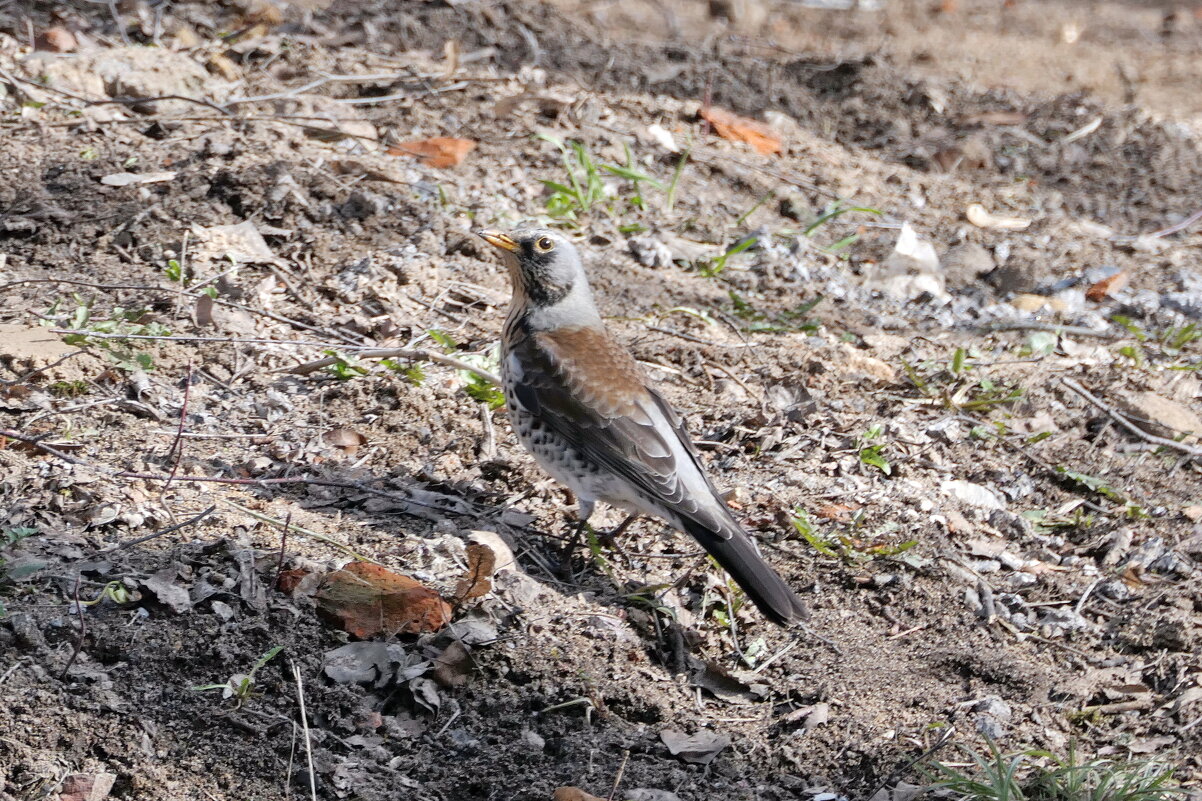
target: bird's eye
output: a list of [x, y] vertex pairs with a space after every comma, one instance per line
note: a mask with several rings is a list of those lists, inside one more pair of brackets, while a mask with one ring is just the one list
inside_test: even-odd
[[538, 239], [535, 244], [536, 249], [541, 252], [547, 252], [553, 249], [554, 243], [550, 238], [545, 236]]

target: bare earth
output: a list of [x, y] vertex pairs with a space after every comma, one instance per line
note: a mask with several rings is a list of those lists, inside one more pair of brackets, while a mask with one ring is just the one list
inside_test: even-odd
[[[565, 784], [625, 799], [894, 799], [925, 780], [909, 763], [955, 726], [952, 742], [1165, 761], [1189, 793], [1202, 794], [1202, 492], [1198, 323], [1202, 308], [1202, 122], [1202, 5], [1186, 2], [882, 2], [880, 10], [820, 10], [798, 2], [230, 2], [160, 4], [0, 4], [0, 428], [0, 764], [0, 799], [103, 798], [69, 786], [96, 781], [115, 799], [308, 797], [348, 799], [548, 799]], [[471, 231], [547, 217], [551, 181], [568, 184], [562, 152], [542, 134], [581, 143], [597, 162], [637, 171], [601, 171], [607, 197], [560, 224], [578, 236], [604, 314], [686, 420], [711, 469], [771, 561], [814, 611], [808, 626], [785, 632], [765, 623], [685, 537], [643, 520], [615, 544], [577, 550], [569, 572], [559, 568], [574, 507], [517, 446], [504, 414], [455, 362], [489, 370], [509, 291], [495, 256]], [[456, 605], [450, 629], [358, 641], [317, 616], [312, 590], [353, 551], [455, 598], [473, 535], [514, 554], [486, 596]], [[777, 156], [722, 137], [698, 115], [710, 105], [769, 123], [784, 142]], [[476, 146], [457, 167], [425, 163], [388, 146], [434, 137], [467, 138]], [[674, 753], [674, 733], [729, 740], [706, 765]], [[78, 326], [176, 339], [68, 341], [49, 329]], [[278, 645], [242, 700], [199, 689], [248, 672]], [[289, 594], [274, 588], [278, 567], [311, 575]], [[309, 773], [297, 699], [303, 691], [314, 772]], [[363, 347], [405, 348], [388, 363], [355, 353]], [[52, 29], [71, 31], [74, 49], [45, 43]], [[334, 352], [340, 362], [297, 370]], [[920, 247], [894, 252], [913, 231]]]

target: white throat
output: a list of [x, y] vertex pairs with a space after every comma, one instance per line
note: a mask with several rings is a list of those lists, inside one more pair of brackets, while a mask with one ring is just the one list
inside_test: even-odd
[[531, 329], [545, 331], [568, 327], [598, 327], [602, 325], [601, 317], [596, 308], [589, 285], [584, 278], [580, 276], [564, 298], [553, 305], [540, 308], [531, 308], [526, 317]]

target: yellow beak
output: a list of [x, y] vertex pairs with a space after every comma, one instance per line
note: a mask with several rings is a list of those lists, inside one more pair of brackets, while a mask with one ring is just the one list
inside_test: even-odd
[[512, 252], [516, 252], [519, 248], [519, 244], [510, 236], [502, 232], [494, 230], [480, 230], [476, 234], [495, 247]]

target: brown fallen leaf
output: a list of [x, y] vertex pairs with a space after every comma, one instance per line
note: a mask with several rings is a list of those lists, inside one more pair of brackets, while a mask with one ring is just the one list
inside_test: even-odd
[[432, 589], [411, 578], [371, 563], [353, 562], [326, 577], [316, 595], [318, 615], [324, 620], [358, 638], [367, 638], [376, 634], [417, 633], [438, 631], [451, 620], [451, 607]]
[[1028, 115], [1020, 111], [1008, 110], [996, 110], [980, 112], [963, 117], [960, 121], [960, 125], [993, 125], [1006, 126], [1021, 125], [1027, 121]]
[[492, 590], [491, 577], [495, 571], [496, 563], [496, 555], [488, 546], [474, 542], [467, 545], [468, 566], [465, 575], [457, 583], [454, 595], [454, 604], [459, 605], [466, 601], [484, 596]]
[[354, 455], [361, 446], [367, 443], [367, 438], [359, 432], [345, 428], [337, 428], [323, 432], [322, 439], [324, 443], [340, 450], [347, 455]]
[[476, 142], [466, 139], [443, 137], [397, 143], [389, 147], [387, 152], [391, 155], [409, 155], [418, 158], [419, 162], [425, 166], [440, 168], [447, 168], [459, 165], [476, 146]]
[[719, 136], [734, 141], [740, 141], [749, 144], [758, 152], [765, 155], [778, 154], [782, 152], [782, 143], [780, 135], [764, 123], [751, 119], [742, 117], [716, 107], [709, 106], [701, 109], [700, 116], [712, 125]]
[[1117, 292], [1126, 287], [1130, 279], [1129, 271], [1122, 270], [1093, 284], [1086, 290], [1085, 297], [1092, 302], [1103, 302], [1108, 296], [1112, 296]]
[[276, 582], [276, 588], [281, 592], [287, 595], [292, 595], [304, 577], [308, 575], [308, 571], [301, 569], [290, 569], [281, 571], [278, 576]]
[[78, 45], [76, 37], [68, 30], [60, 26], [56, 26], [47, 29], [36, 37], [34, 41], [34, 50], [65, 53], [74, 51]]
[[434, 661], [434, 665], [431, 676], [436, 683], [445, 688], [461, 687], [466, 684], [474, 666], [472, 659], [466, 647], [458, 641], [452, 641], [442, 653]]
[[824, 506], [817, 511], [816, 515], [821, 518], [838, 522], [847, 523], [852, 522], [852, 513], [861, 508], [857, 505], [840, 503], [838, 504], [831, 504]]
[[552, 797], [553, 801], [605, 801], [605, 799], [592, 795], [574, 786], [562, 786], [555, 790]]

